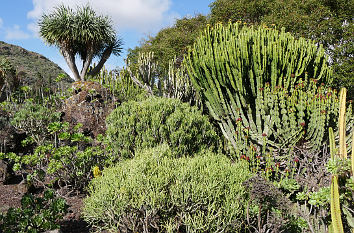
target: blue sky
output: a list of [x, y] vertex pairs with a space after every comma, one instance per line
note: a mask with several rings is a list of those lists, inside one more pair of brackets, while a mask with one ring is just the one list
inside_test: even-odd
[[109, 15], [112, 19], [119, 36], [123, 39], [124, 45], [123, 44], [124, 53], [119, 57], [112, 57], [106, 62], [107, 68], [111, 69], [123, 66], [127, 49], [136, 47], [141, 40], [149, 35], [154, 35], [161, 29], [173, 25], [176, 19], [188, 16], [193, 16], [198, 13], [205, 14], [210, 13], [209, 5], [214, 0], [1, 0], [0, 15], [0, 41], [4, 41], [7, 43], [18, 45], [28, 50], [42, 54], [56, 63], [70, 74], [70, 72], [64, 60], [61, 56], [57, 48], [48, 46], [39, 38], [37, 24], [38, 20], [43, 13], [47, 13], [51, 11], [53, 7], [61, 3], [75, 8], [76, 5], [82, 5], [88, 2], [101, 14]]

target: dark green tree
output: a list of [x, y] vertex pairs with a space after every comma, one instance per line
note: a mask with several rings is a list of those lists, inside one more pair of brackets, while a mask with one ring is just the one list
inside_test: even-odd
[[[43, 15], [39, 22], [40, 30], [40, 35], [49, 45], [53, 45], [59, 48], [69, 67], [73, 73], [75, 80], [84, 80], [86, 75], [94, 76], [98, 73], [112, 53], [115, 55], [120, 55], [122, 42], [117, 37], [110, 18], [106, 16], [97, 15], [93, 9], [89, 6], [79, 7], [75, 11], [70, 8], [60, 4], [52, 13]], [[82, 68], [80, 74], [75, 62], [75, 55], [79, 55], [82, 60]], [[95, 57], [99, 58], [98, 64], [89, 72], [88, 72], [90, 64]]]
[[175, 24], [171, 27], [166, 28], [161, 30], [156, 36], [150, 37], [146, 40], [142, 42], [141, 46], [135, 48], [130, 50], [128, 55], [128, 59], [132, 62], [137, 63], [139, 55], [142, 51], [144, 53], [153, 52], [154, 53], [154, 57], [159, 65], [161, 75], [168, 72], [169, 62], [176, 57], [182, 60], [183, 54], [187, 52], [187, 47], [193, 45], [195, 40], [200, 34], [201, 29], [205, 27], [208, 21], [206, 16], [202, 15], [198, 15], [194, 17], [187, 17], [177, 20]]
[[323, 45], [331, 59], [334, 70], [335, 87], [345, 86], [348, 88], [349, 98], [353, 99], [354, 95], [354, 45], [353, 41], [354, 27], [354, 19], [353, 15], [354, 9], [354, 0], [310, 0], [306, 1], [300, 0], [217, 0], [210, 5], [211, 11], [210, 19], [212, 23], [233, 21], [231, 22], [241, 21], [248, 24], [257, 25], [264, 24], [268, 26], [274, 25], [278, 28], [283, 27], [297, 37], [302, 37], [313, 40]]

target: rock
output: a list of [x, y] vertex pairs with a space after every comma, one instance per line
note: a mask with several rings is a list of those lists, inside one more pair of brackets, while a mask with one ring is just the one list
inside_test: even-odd
[[90, 81], [80, 81], [72, 84], [73, 94], [70, 98], [67, 99], [64, 105], [63, 109], [62, 120], [70, 123], [71, 128], [79, 123], [83, 124], [82, 125], [81, 132], [88, 136], [95, 137], [99, 134], [104, 134], [106, 128], [105, 123], [106, 116], [114, 109], [114, 105], [111, 94], [109, 90], [103, 87], [98, 83]]
[[0, 183], [3, 183], [4, 184], [12, 177], [11, 174], [9, 166], [4, 160], [0, 160]]
[[27, 137], [25, 133], [21, 132], [18, 132], [10, 123], [10, 118], [7, 112], [4, 111], [0, 109], [0, 152], [6, 153], [11, 152], [17, 153], [17, 154], [21, 153], [24, 154], [31, 151], [33, 149], [32, 146], [28, 146], [24, 147], [20, 143]]

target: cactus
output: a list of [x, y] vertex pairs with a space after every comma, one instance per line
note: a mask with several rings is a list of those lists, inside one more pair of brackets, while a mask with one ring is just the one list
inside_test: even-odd
[[136, 86], [134, 82], [131, 79], [127, 70], [125, 69], [118, 71], [117, 70], [109, 71], [103, 66], [98, 75], [89, 79], [98, 83], [99, 83], [103, 86], [111, 91], [112, 95], [114, 101], [118, 100], [118, 102], [130, 100], [135, 98], [141, 92], [140, 87]]
[[[153, 51], [148, 53], [140, 53], [137, 64], [136, 74], [134, 75], [130, 65], [129, 61], [127, 61], [127, 69], [133, 82], [146, 91], [149, 95], [161, 96], [169, 98], [174, 98], [179, 99], [183, 102], [187, 102], [193, 105], [201, 106], [200, 100], [197, 95], [196, 91], [193, 87], [189, 77], [185, 68], [182, 64], [181, 66], [179, 59], [175, 58], [169, 62], [169, 68], [168, 72], [159, 72], [160, 68], [155, 60]], [[163, 76], [159, 73], [167, 73], [167, 76]]]
[[240, 27], [238, 23], [230, 24], [226, 27], [218, 23], [214, 28], [207, 27], [186, 56], [184, 61], [194, 86], [200, 94], [214, 119], [218, 122], [224, 135], [235, 149], [241, 151], [251, 143], [262, 147], [267, 146], [279, 151], [301, 142], [307, 147], [316, 150], [323, 143], [326, 130], [330, 123], [329, 113], [337, 114], [336, 106], [337, 98], [335, 92], [324, 86], [318, 84], [322, 82], [328, 84], [332, 82], [331, 69], [328, 64], [323, 48], [310, 41], [301, 38], [297, 39], [282, 30], [281, 32], [274, 29]]
[[[329, 128], [330, 142], [330, 151], [332, 160], [337, 158], [346, 160], [347, 156], [346, 123], [346, 94], [347, 90], [343, 87], [340, 92], [340, 100], [339, 107], [340, 105], [339, 114], [339, 150], [337, 151], [335, 144], [335, 139], [332, 127]], [[331, 194], [330, 198], [332, 225], [334, 233], [340, 233], [344, 232], [343, 225], [341, 217], [341, 213], [339, 195], [338, 174], [333, 174], [331, 180]], [[354, 133], [353, 135], [352, 144], [351, 167], [353, 178], [354, 180], [354, 174], [353, 176], [354, 169]], [[353, 222], [352, 216], [349, 212], [344, 209], [344, 213], [346, 214], [349, 226], [350, 224], [353, 228], [352, 222]], [[351, 231], [354, 232], [354, 227]]]

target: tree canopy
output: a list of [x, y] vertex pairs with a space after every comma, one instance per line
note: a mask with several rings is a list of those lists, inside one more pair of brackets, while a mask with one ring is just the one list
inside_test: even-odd
[[[53, 45], [59, 48], [69, 67], [73, 73], [75, 80], [84, 80], [86, 75], [94, 76], [98, 73], [112, 53], [115, 55], [120, 55], [122, 42], [117, 37], [111, 20], [108, 16], [97, 15], [95, 11], [89, 6], [78, 7], [75, 12], [73, 9], [60, 4], [51, 14], [44, 14], [39, 21], [40, 31], [40, 35], [48, 44]], [[80, 74], [75, 62], [75, 56], [78, 54], [82, 61], [82, 68]], [[99, 58], [99, 63], [88, 73], [89, 67], [95, 57]]]
[[161, 69], [168, 71], [169, 61], [175, 57], [183, 58], [183, 54], [187, 52], [187, 47], [193, 45], [195, 40], [200, 34], [200, 30], [205, 27], [208, 22], [207, 17], [203, 15], [197, 15], [194, 17], [187, 17], [177, 20], [175, 24], [171, 27], [165, 28], [158, 32], [156, 36], [150, 37], [146, 40], [140, 46], [133, 49], [129, 50], [128, 59], [132, 60], [132, 62], [137, 61], [139, 52], [153, 52], [155, 58]]

